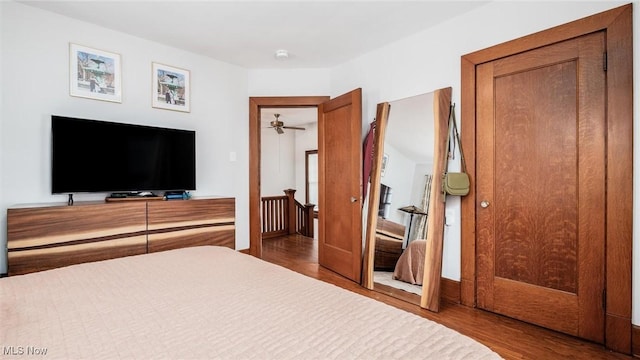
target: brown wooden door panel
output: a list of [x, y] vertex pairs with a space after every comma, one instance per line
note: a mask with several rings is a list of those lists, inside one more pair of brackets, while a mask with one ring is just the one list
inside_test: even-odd
[[319, 199], [318, 229], [319, 241], [319, 264], [357, 282], [361, 280], [362, 246], [362, 222], [361, 175], [362, 171], [361, 128], [361, 88], [319, 105], [318, 110], [318, 135]]
[[[602, 293], [604, 288], [605, 198], [605, 74], [603, 68], [604, 34], [596, 33], [480, 65], [477, 69], [478, 82], [477, 97], [479, 101], [477, 109], [477, 242], [477, 299], [479, 307], [599, 342], [604, 341], [604, 310], [602, 306]], [[484, 199], [491, 204], [485, 208], [479, 206]]]
[[[496, 278], [494, 282], [494, 297], [501, 299], [495, 303], [494, 311], [498, 313], [507, 314], [511, 317], [530, 322], [532, 314], [536, 314], [535, 319], [535, 323], [544, 327], [554, 328], [556, 330], [567, 333], [574, 333], [579, 325], [578, 297], [574, 294], [569, 294], [543, 287], [507, 279], [500, 278]], [[544, 301], [532, 301], [532, 299], [544, 299]], [[548, 311], [552, 307], [555, 311]]]

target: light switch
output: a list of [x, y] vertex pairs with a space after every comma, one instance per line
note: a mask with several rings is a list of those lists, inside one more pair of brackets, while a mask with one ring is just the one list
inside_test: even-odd
[[236, 152], [230, 152], [229, 155], [229, 161], [234, 162], [237, 160]]
[[445, 225], [449, 226], [454, 224], [455, 222], [454, 216], [454, 212], [451, 210], [446, 210], [445, 215]]

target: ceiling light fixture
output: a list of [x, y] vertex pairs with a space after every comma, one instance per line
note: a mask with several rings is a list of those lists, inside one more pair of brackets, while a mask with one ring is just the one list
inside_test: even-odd
[[288, 59], [289, 55], [288, 51], [283, 49], [279, 50], [278, 49], [275, 53], [275, 58], [279, 60], [284, 60]]

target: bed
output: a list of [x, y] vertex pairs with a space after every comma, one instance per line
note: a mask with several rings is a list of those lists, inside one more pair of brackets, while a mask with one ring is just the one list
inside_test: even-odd
[[173, 359], [177, 358], [258, 359], [500, 359], [498, 355], [483, 345], [444, 326], [377, 301], [224, 247], [199, 246], [82, 264], [0, 279], [0, 344], [3, 348], [3, 359], [19, 358], [76, 359]]
[[401, 254], [396, 264], [393, 275], [393, 279], [402, 281], [416, 285], [422, 285], [423, 281], [426, 250], [426, 240], [422, 239], [417, 239], [410, 242], [406, 249]]

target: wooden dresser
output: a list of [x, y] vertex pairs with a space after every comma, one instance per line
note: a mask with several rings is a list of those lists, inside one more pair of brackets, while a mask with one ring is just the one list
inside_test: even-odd
[[405, 226], [379, 217], [377, 221], [376, 236], [374, 259], [374, 270], [379, 271], [394, 271], [397, 262], [403, 251], [402, 247], [405, 230]]
[[111, 202], [77, 202], [72, 206], [55, 204], [11, 207], [7, 211], [8, 276], [45, 270], [75, 264], [192, 246], [207, 245], [216, 245], [235, 248], [235, 198], [199, 198], [190, 200], [152, 201], [143, 200]]

